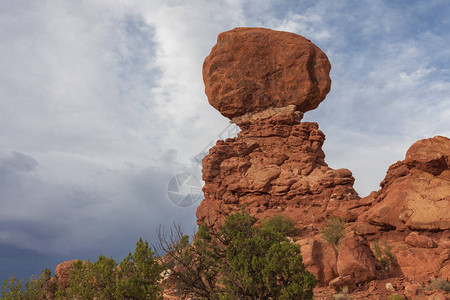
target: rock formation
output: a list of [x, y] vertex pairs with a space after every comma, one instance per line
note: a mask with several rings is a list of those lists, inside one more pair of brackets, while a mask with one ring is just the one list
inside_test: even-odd
[[433, 138], [421, 140], [413, 144], [407, 152], [404, 160], [391, 165], [384, 180], [380, 184], [382, 189], [370, 196], [370, 200], [373, 204], [365, 217], [368, 223], [386, 229], [431, 231], [432, 232], [441, 231], [450, 229], [450, 172], [449, 168], [450, 146], [450, 140], [442, 136], [437, 136]]
[[[198, 223], [220, 224], [228, 214], [244, 209], [261, 220], [276, 214], [286, 215], [294, 221], [298, 230], [292, 241], [301, 246], [303, 259], [308, 270], [315, 275], [321, 285], [328, 285], [337, 290], [346, 285], [350, 290], [358, 289], [363, 298], [376, 294], [384, 296], [401, 291], [406, 295], [417, 293], [417, 287], [433, 278], [450, 279], [450, 139], [440, 136], [418, 141], [409, 149], [404, 160], [392, 165], [380, 185], [381, 189], [361, 199], [353, 188], [354, 177], [348, 169], [332, 170], [325, 162], [322, 146], [326, 137], [315, 122], [301, 122], [304, 113], [317, 107], [329, 91], [331, 82], [329, 77], [330, 65], [325, 54], [308, 40], [295, 34], [259, 28], [237, 28], [221, 34], [203, 66], [203, 76], [209, 103], [242, 129], [237, 137], [218, 142], [203, 160], [204, 200], [197, 209]], [[329, 216], [340, 217], [348, 223], [339, 250], [321, 237], [320, 228]], [[382, 266], [374, 254], [374, 241], [379, 242], [394, 255], [392, 261]]]
[[328, 167], [324, 160], [325, 155], [321, 148], [326, 137], [318, 128], [316, 123], [300, 122], [304, 112], [314, 108], [323, 100], [330, 87], [330, 65], [324, 53], [308, 40], [295, 34], [258, 28], [238, 28], [219, 35], [218, 41], [205, 61], [203, 69], [204, 79], [209, 102], [225, 116], [232, 117], [231, 121], [242, 129], [237, 138], [218, 141], [203, 161], [204, 199], [197, 211], [198, 223], [222, 221], [225, 216], [245, 206], [259, 220], [280, 212], [296, 220], [298, 228], [305, 229], [324, 220], [331, 212], [339, 214], [349, 220], [355, 219], [356, 215], [346, 209], [337, 208], [357, 206], [359, 198], [352, 186], [354, 181], [351, 171], [344, 169], [334, 170]]
[[373, 240], [377, 239], [386, 241], [391, 246], [396, 257], [393, 275], [403, 276], [417, 280], [426, 281], [434, 277], [450, 280], [450, 156], [450, 139], [442, 136], [420, 140], [413, 144], [406, 153], [405, 159], [390, 166], [385, 178], [380, 184], [381, 189], [360, 200], [369, 205], [366, 212], [360, 216], [353, 226], [358, 234], [364, 235]]

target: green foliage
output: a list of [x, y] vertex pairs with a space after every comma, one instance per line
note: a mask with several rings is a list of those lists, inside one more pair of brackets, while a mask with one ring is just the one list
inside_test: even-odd
[[374, 244], [374, 250], [376, 258], [379, 260], [384, 270], [389, 273], [392, 267], [393, 262], [395, 258], [393, 253], [391, 247], [384, 241], [382, 246], [380, 246], [379, 241], [375, 241]]
[[312, 290], [317, 282], [313, 275], [306, 271], [303, 264], [299, 246], [288, 241], [287, 233], [292, 232], [293, 222], [283, 217], [276, 217], [263, 222], [261, 227], [255, 225], [257, 220], [246, 212], [242, 211], [228, 216], [223, 225], [216, 229], [202, 224], [199, 229], [192, 245], [181, 242], [183, 235], [180, 231], [175, 234], [178, 239], [163, 237], [162, 249], [166, 251], [175, 263], [174, 267], [170, 268], [177, 281], [183, 283], [184, 291], [195, 297], [206, 299], [312, 299]]
[[78, 261], [73, 262], [71, 266], [69, 278], [69, 284], [67, 288], [58, 295], [60, 299], [64, 296], [69, 299], [92, 299], [95, 295], [94, 282], [94, 278], [88, 265], [89, 263], [85, 263], [80, 260], [76, 260]]
[[327, 241], [333, 244], [338, 245], [340, 240], [343, 236], [344, 231], [345, 227], [345, 221], [339, 218], [335, 217], [331, 217], [327, 219], [326, 223], [322, 229], [321, 230], [322, 237]]
[[36, 276], [32, 275], [25, 285], [25, 288], [24, 299], [28, 299], [32, 300], [36, 299], [40, 299], [44, 298], [45, 294], [45, 290], [49, 281], [51, 278], [51, 272], [50, 270], [46, 268], [39, 276]]
[[2, 289], [1, 293], [2, 299], [20, 300], [23, 299], [24, 294], [23, 287], [23, 280], [19, 278], [16, 278], [14, 274], [12, 276], [7, 279], [4, 280], [2, 285]]
[[93, 264], [79, 260], [73, 263], [70, 273], [69, 280], [69, 285], [65, 291], [58, 291], [57, 296], [61, 299], [99, 299], [103, 300], [122, 299], [161, 299], [161, 290], [159, 286], [160, 274], [163, 270], [162, 266], [153, 258], [154, 254], [149, 246], [147, 241], [140, 239], [136, 244], [136, 248], [133, 254], [130, 252], [128, 256], [117, 266], [113, 258], [108, 258], [102, 255]]
[[47, 284], [51, 277], [51, 273], [49, 269], [45, 269], [39, 276], [32, 275], [27, 282], [23, 285], [23, 280], [19, 278], [16, 278], [14, 274], [9, 278], [4, 280], [2, 286], [1, 295], [1, 299], [10, 300], [20, 299], [21, 300], [32, 300], [41, 299], [44, 297]]
[[404, 297], [400, 295], [397, 294], [393, 294], [387, 297], [389, 298], [386, 299], [391, 300], [404, 300]]
[[296, 230], [294, 226], [295, 225], [293, 221], [289, 218], [285, 216], [281, 215], [276, 215], [264, 221], [261, 225], [261, 230], [268, 232], [280, 233], [284, 236], [288, 236], [294, 234], [295, 234]]
[[161, 289], [158, 284], [158, 283], [161, 278], [160, 274], [164, 269], [154, 258], [154, 253], [149, 246], [147, 241], [143, 242], [142, 237], [136, 244], [136, 248], [133, 254], [130, 253], [120, 264], [118, 270], [118, 276], [116, 293], [119, 299], [161, 299], [162, 297]]

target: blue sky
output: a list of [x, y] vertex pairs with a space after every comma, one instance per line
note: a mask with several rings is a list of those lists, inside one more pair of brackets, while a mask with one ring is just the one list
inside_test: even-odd
[[327, 98], [317, 109], [306, 114], [304, 120], [318, 122], [327, 139], [324, 146], [327, 163], [333, 168], [349, 168], [356, 178], [355, 187], [362, 197], [377, 189], [389, 165], [403, 158], [408, 147], [417, 140], [438, 135], [450, 136], [450, 4], [446, 1], [267, 1], [206, 1], [123, 1], [119, 0], [51, 1], [0, 1], [0, 280], [14, 273], [26, 277], [47, 267], [53, 271], [58, 262], [74, 258], [95, 259], [100, 253], [120, 259], [126, 256], [140, 236], [154, 241], [158, 224], [169, 226], [175, 221], [191, 233], [195, 226], [195, 207], [178, 208], [167, 199], [167, 185], [172, 177], [182, 172], [188, 172], [200, 177], [200, 168], [192, 159], [208, 145], [215, 142], [229, 122], [209, 105], [205, 96], [201, 73], [202, 62], [214, 44], [218, 33], [240, 26], [259, 26], [298, 33], [310, 39], [327, 54], [332, 65], [332, 88]]

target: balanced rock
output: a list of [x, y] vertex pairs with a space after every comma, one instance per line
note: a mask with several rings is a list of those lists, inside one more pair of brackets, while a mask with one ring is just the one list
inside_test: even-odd
[[212, 225], [222, 222], [227, 215], [244, 207], [261, 221], [276, 214], [282, 214], [294, 220], [298, 229], [313, 237], [318, 231], [319, 226], [329, 215], [336, 215], [347, 220], [355, 220], [358, 214], [351, 209], [358, 206], [359, 197], [353, 188], [354, 178], [348, 169], [332, 170], [324, 161], [325, 155], [321, 148], [326, 137], [315, 122], [301, 122], [304, 112], [316, 108], [325, 97], [330, 88], [330, 65], [324, 53], [308, 40], [295, 34], [259, 28], [237, 28], [219, 35], [218, 41], [205, 61], [203, 71], [206, 90], [210, 104], [240, 127], [241, 131], [237, 137], [218, 142], [203, 160], [204, 199], [197, 210], [198, 224], [207, 223]]
[[316, 108], [330, 90], [331, 82], [329, 75], [331, 66], [326, 55], [316, 46], [304, 37], [293, 33], [277, 31], [261, 28], [236, 28], [218, 35], [217, 43], [203, 63], [203, 78], [209, 103], [223, 115], [231, 119], [249, 113], [258, 112], [268, 108], [283, 107], [289, 105], [295, 105], [297, 109], [303, 112]]

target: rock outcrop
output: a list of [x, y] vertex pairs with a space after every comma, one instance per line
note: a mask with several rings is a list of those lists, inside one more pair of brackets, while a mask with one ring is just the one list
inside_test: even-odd
[[253, 115], [251, 119], [239, 120], [235, 122], [242, 130], [236, 138], [219, 141], [203, 161], [204, 199], [197, 211], [198, 223], [222, 221], [225, 216], [245, 206], [254, 215], [260, 219], [279, 213], [285, 214], [295, 220], [298, 228], [303, 229], [323, 221], [328, 215], [340, 213], [350, 220], [357, 218], [351, 212], [341, 208], [345, 206], [349, 207], [357, 205], [359, 198], [352, 186], [354, 181], [351, 171], [344, 169], [334, 170], [328, 167], [324, 160], [325, 156], [321, 148], [325, 138], [316, 123], [300, 122], [301, 112], [296, 111], [293, 106], [288, 106], [266, 116], [267, 110]]
[[371, 195], [369, 200], [374, 203], [364, 218], [370, 224], [386, 229], [432, 231], [441, 231], [450, 229], [450, 153], [450, 139], [442, 136], [437, 136], [433, 138], [421, 140], [413, 144], [407, 152], [405, 159], [390, 166], [385, 178], [381, 183], [381, 190]]
[[316, 46], [305, 38], [294, 33], [275, 31], [262, 28], [237, 28], [219, 34], [217, 41], [210, 54], [204, 61], [203, 70], [203, 76], [209, 103], [225, 116], [231, 118], [264, 110], [270, 107], [283, 107], [290, 104], [295, 105], [297, 109], [304, 112], [316, 108], [330, 90], [331, 82], [329, 75], [331, 66], [326, 55]]
[[390, 166], [385, 178], [380, 184], [381, 189], [360, 200], [369, 205], [366, 212], [362, 214], [354, 225], [358, 234], [365, 236], [372, 240], [382, 240], [389, 244], [396, 258], [392, 275], [408, 277], [420, 282], [425, 282], [433, 278], [439, 278], [450, 279], [450, 229], [450, 139], [442, 136], [420, 140], [413, 144], [406, 153], [405, 159]]
[[340, 245], [337, 263], [337, 269], [340, 277], [350, 276], [356, 285], [363, 284], [375, 279], [384, 277], [386, 276], [380, 262], [376, 258], [371, 249], [366, 239], [360, 236], [357, 236], [354, 232], [350, 232], [342, 238]]
[[198, 224], [221, 222], [227, 214], [245, 207], [260, 220], [278, 213], [284, 214], [295, 220], [299, 229], [305, 229], [321, 222], [330, 214], [340, 214], [349, 220], [356, 219], [356, 215], [346, 209], [357, 205], [359, 198], [352, 186], [354, 181], [351, 172], [346, 169], [332, 170], [324, 161], [325, 155], [321, 148], [326, 137], [315, 122], [300, 122], [304, 112], [314, 108], [323, 100], [330, 87], [329, 71], [330, 65], [324, 53], [308, 40], [295, 34], [258, 28], [238, 28], [219, 35], [218, 41], [205, 61], [203, 72], [209, 102], [242, 129], [237, 138], [218, 141], [203, 160], [204, 200], [197, 210]]
[[[300, 245], [306, 268], [315, 275], [321, 285], [338, 290], [346, 285], [350, 290], [359, 289], [362, 295], [370, 296], [381, 288], [385, 292], [401, 291], [406, 286], [425, 283], [432, 278], [450, 279], [450, 168], [450, 139], [440, 136], [418, 141], [409, 149], [404, 160], [392, 165], [380, 185], [381, 189], [361, 199], [353, 188], [354, 177], [348, 169], [334, 170], [327, 166], [322, 146], [326, 137], [315, 122], [301, 122], [304, 113], [317, 107], [329, 91], [331, 82], [329, 77], [330, 65], [325, 54], [308, 40], [295, 34], [258, 28], [237, 28], [219, 35], [218, 40], [203, 65], [203, 76], [209, 103], [242, 130], [237, 137], [218, 142], [203, 160], [204, 200], [197, 209], [198, 223], [220, 224], [228, 214], [245, 209], [260, 220], [279, 214], [291, 217], [298, 230], [292, 241]], [[320, 237], [320, 228], [329, 216], [335, 216], [347, 221], [347, 228], [338, 248]], [[374, 241], [380, 240], [384, 248], [374, 255]], [[383, 266], [379, 261], [384, 256]]]

